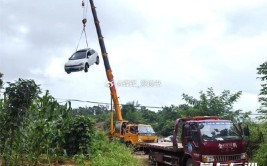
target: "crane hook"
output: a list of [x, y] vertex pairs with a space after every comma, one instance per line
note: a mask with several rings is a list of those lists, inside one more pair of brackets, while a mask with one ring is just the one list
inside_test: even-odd
[[87, 20], [85, 17], [82, 21], [84, 28], [86, 26]]

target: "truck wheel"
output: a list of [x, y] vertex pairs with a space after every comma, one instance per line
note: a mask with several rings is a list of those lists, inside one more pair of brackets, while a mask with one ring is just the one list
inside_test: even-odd
[[148, 158], [149, 156], [149, 165], [152, 166], [158, 166], [159, 165], [157, 161], [155, 159], [152, 154], [152, 151], [150, 151], [149, 154]]
[[143, 149], [145, 155], [146, 153], [146, 155], [149, 154], [149, 150], [147, 149]]
[[186, 162], [186, 166], [194, 166], [194, 164], [192, 158], [188, 158]]

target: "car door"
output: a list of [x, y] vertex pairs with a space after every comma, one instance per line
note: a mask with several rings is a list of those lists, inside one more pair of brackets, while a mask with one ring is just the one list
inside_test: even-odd
[[93, 60], [91, 50], [88, 50], [87, 53], [87, 61], [90, 67], [93, 63], [92, 60], [93, 62], [92, 58]]
[[[189, 131], [190, 134], [189, 135], [191, 136], [191, 140], [189, 144], [188, 142], [188, 149], [190, 149], [189, 152], [191, 149], [191, 155], [193, 160], [198, 161], [200, 160], [200, 156], [199, 153], [200, 155], [199, 140], [200, 142], [199, 137], [199, 131], [196, 125], [197, 124], [192, 123], [194, 124], [190, 124]], [[189, 147], [190, 146], [192, 147]]]
[[90, 50], [92, 59], [92, 64], [96, 62], [97, 57], [97, 53], [92, 49]]
[[124, 138], [125, 140], [125, 142], [130, 142], [132, 144], [136, 144], [138, 141], [138, 137], [137, 126], [127, 126]]

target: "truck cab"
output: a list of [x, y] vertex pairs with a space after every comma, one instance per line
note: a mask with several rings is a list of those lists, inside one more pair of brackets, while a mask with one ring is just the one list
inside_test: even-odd
[[134, 124], [130, 123], [127, 121], [116, 121], [115, 130], [115, 137], [120, 138], [121, 142], [127, 143], [125, 144], [128, 145], [132, 145], [136, 148], [138, 148], [142, 145], [139, 144], [146, 143], [157, 142], [157, 137], [151, 125], [141, 124]]
[[157, 142], [157, 137], [154, 130], [153, 129], [151, 125], [139, 124], [131, 124], [127, 125], [125, 134], [124, 138], [125, 137], [124, 141], [129, 144], [131, 144], [135, 146], [136, 148], [140, 147], [140, 144], [144, 143], [148, 143]]
[[247, 162], [247, 158], [245, 142], [243, 141], [242, 137], [235, 126], [231, 121], [227, 120], [210, 119], [206, 119], [200, 120], [195, 119], [187, 121], [183, 124], [182, 131], [181, 139], [184, 150], [184, 158], [190, 159], [194, 165], [208, 164], [213, 165], [220, 163], [221, 165], [225, 164], [236, 163], [233, 165], [244, 165], [245, 162]]
[[175, 122], [172, 140], [172, 142], [152, 143], [147, 143], [143, 144], [144, 149], [149, 153], [149, 158], [151, 165], [160, 165], [160, 164], [176, 166], [239, 166], [243, 166], [247, 163], [246, 144], [243, 138], [243, 132], [234, 124], [229, 120], [224, 120], [220, 119], [216, 116], [196, 116], [198, 117], [181, 118], [176, 120]]

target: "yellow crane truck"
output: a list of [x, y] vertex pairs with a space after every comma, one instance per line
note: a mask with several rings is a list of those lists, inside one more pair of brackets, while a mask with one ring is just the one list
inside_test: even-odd
[[111, 110], [110, 121], [110, 128], [108, 134], [111, 137], [117, 137], [123, 142], [127, 144], [131, 144], [135, 146], [135, 147], [139, 147], [140, 142], [141, 143], [155, 142], [157, 141], [157, 137], [151, 125], [139, 124], [130, 124], [127, 120], [123, 120], [123, 118], [121, 112], [120, 104], [119, 103], [115, 85], [111, 68], [109, 63], [108, 56], [105, 46], [104, 39], [101, 32], [100, 23], [97, 17], [96, 8], [94, 4], [93, 0], [89, 0], [91, 6], [91, 10], [93, 15], [95, 26], [98, 37], [100, 47], [104, 64], [106, 72], [106, 75], [110, 86], [109, 86], [111, 94], [112, 100], [114, 104], [116, 115], [115, 130], [113, 126], [114, 125], [113, 120], [113, 113]]

